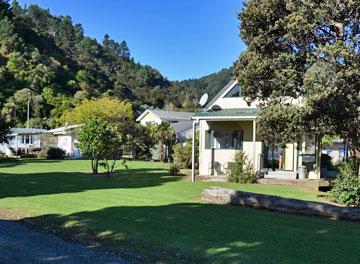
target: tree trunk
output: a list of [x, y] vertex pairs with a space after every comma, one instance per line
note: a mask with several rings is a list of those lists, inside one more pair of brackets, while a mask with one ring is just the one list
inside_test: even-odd
[[93, 159], [91, 160], [92, 170], [93, 174], [98, 174], [98, 161], [97, 159]]
[[164, 161], [164, 145], [162, 141], [162, 140], [159, 141], [160, 149], [160, 160], [163, 161]]
[[353, 161], [354, 165], [354, 171], [357, 171], [359, 178], [360, 176], [360, 146], [357, 144], [353, 144], [354, 140], [350, 139], [348, 140], [348, 144], [350, 148], [350, 156]]

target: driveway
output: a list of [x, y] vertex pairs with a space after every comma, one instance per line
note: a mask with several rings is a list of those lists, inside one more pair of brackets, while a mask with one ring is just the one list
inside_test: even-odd
[[0, 220], [0, 264], [31, 264], [35, 263], [64, 264], [79, 264], [90, 263], [113, 264], [125, 264], [126, 262], [118, 257], [109, 255], [104, 252], [84, 247], [78, 244], [63, 240], [54, 236], [55, 235], [40, 233], [32, 230], [18, 222]]

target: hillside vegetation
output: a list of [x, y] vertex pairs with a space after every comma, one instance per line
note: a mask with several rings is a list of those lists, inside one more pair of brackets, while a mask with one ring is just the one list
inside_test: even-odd
[[81, 24], [74, 24], [70, 16], [54, 16], [49, 11], [34, 5], [23, 8], [14, 0], [11, 5], [5, 0], [0, 0], [0, 107], [3, 113], [18, 126], [24, 125], [26, 118], [27, 102], [30, 97], [31, 127], [53, 127], [61, 124], [61, 117], [64, 112], [79, 104], [82, 100], [105, 96], [115, 97], [121, 100], [129, 100], [137, 114], [146, 108], [151, 107], [191, 110], [197, 108], [196, 101], [205, 91], [213, 95], [229, 80], [232, 70], [228, 69], [197, 80], [190, 80], [179, 82], [172, 82], [163, 77], [160, 72], [150, 66], [145, 66], [135, 62], [127, 45], [126, 41], [116, 41], [106, 33], [101, 43], [96, 40], [85, 35]]

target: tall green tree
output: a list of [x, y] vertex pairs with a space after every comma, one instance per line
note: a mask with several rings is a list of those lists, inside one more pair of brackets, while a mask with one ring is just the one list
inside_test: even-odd
[[[241, 54], [236, 64], [235, 72], [241, 86], [243, 95], [250, 101], [259, 100], [263, 109], [272, 108], [278, 109], [270, 118], [260, 118], [261, 127], [270, 127], [277, 120], [281, 120], [282, 126], [276, 125], [264, 136], [271, 140], [277, 139], [273, 136], [287, 130], [284, 134], [287, 138], [282, 137], [276, 144], [282, 144], [284, 140], [293, 140], [290, 131], [297, 126], [306, 133], [321, 135], [338, 135], [346, 139], [350, 146], [354, 157], [360, 158], [360, 38], [360, 2], [335, 0], [317, 1], [301, 0], [297, 1], [287, 0], [249, 0], [239, 15], [240, 22], [241, 36], [247, 46], [247, 50]], [[293, 105], [291, 114], [288, 113], [289, 105]]]
[[109, 127], [107, 122], [99, 118], [94, 117], [86, 120], [79, 133], [79, 148], [82, 152], [84, 156], [90, 158], [92, 170], [94, 174], [98, 174], [98, 167], [100, 162], [108, 157], [109, 153], [113, 151], [116, 146], [115, 141], [117, 136]]

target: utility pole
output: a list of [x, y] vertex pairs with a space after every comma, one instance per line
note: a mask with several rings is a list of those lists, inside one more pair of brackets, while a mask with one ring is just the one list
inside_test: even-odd
[[30, 111], [30, 100], [31, 92], [28, 92], [28, 96], [27, 111], [27, 128], [29, 128]]

